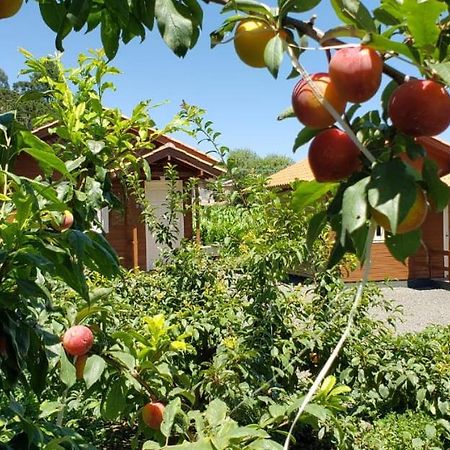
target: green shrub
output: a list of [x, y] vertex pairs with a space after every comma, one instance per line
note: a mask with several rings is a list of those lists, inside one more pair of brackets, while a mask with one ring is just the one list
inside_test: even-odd
[[436, 419], [421, 412], [416, 412], [408, 411], [402, 414], [391, 413], [381, 419], [376, 420], [367, 430], [363, 435], [360, 443], [355, 443], [355, 450], [436, 450], [448, 448], [449, 441], [446, 441], [444, 436], [445, 431], [440, 423]]

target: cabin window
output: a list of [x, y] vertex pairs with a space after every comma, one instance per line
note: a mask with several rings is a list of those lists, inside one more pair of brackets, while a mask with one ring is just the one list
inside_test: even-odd
[[384, 228], [380, 227], [382, 226], [377, 225], [374, 237], [373, 242], [384, 242], [385, 240], [385, 233]]
[[109, 211], [110, 211], [108, 207], [105, 207], [98, 210], [97, 211], [97, 218], [100, 226], [98, 228], [97, 226], [93, 228], [96, 232], [102, 233], [102, 232], [106, 234], [109, 233]]

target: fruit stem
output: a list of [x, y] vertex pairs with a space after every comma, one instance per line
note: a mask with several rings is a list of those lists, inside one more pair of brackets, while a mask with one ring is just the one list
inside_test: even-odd
[[368, 279], [368, 276], [371, 265], [371, 250], [376, 228], [376, 223], [372, 220], [366, 240], [363, 258], [364, 266], [363, 277], [359, 283], [349, 315], [346, 327], [342, 335], [331, 354], [319, 373], [315, 381], [309, 390], [302, 403], [290, 428], [283, 447], [283, 450], [288, 450], [293, 430], [299, 419], [307, 406], [320, 386], [337, 357], [342, 347], [349, 335], [354, 322], [354, 319], [361, 300], [363, 291]]
[[287, 50], [294, 67], [302, 76], [306, 80], [314, 95], [324, 106], [337, 122], [338, 122], [358, 148], [371, 163], [375, 163], [375, 158], [372, 154], [357, 138], [355, 134], [348, 124], [341, 117], [330, 103], [325, 99], [312, 80], [309, 74], [299, 62], [296, 57], [291, 45], [288, 45]]

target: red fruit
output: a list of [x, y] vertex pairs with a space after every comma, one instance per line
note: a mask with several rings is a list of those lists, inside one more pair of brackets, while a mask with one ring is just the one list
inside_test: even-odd
[[65, 210], [62, 215], [58, 220], [58, 222], [54, 221], [52, 224], [53, 228], [57, 231], [64, 231], [68, 229], [73, 225], [74, 219], [73, 215], [69, 210]]
[[400, 131], [411, 136], [433, 136], [445, 131], [450, 124], [450, 97], [445, 88], [440, 84], [431, 80], [419, 80], [413, 79], [399, 86], [393, 93], [390, 100], [388, 108], [388, 113], [394, 126]]
[[92, 331], [87, 327], [83, 325], [77, 325], [68, 329], [65, 333], [63, 337], [63, 346], [68, 354], [74, 356], [80, 356], [85, 354], [89, 351], [93, 344], [94, 337]]
[[360, 169], [361, 165], [360, 156], [361, 153], [359, 149], [346, 133], [336, 128], [321, 131], [313, 140], [309, 149], [308, 158], [310, 166], [316, 180], [320, 182], [335, 182], [346, 178], [356, 171]]
[[[300, 80], [294, 88], [292, 95], [292, 106], [295, 114], [301, 123], [312, 128], [327, 128], [333, 124], [335, 120], [322, 103], [315, 96], [311, 87], [306, 80]], [[334, 107], [334, 108], [340, 116], [344, 112], [346, 104], [346, 100], [342, 97], [327, 73], [317, 73], [310, 76], [321, 95]]]
[[355, 103], [361, 103], [371, 98], [377, 91], [380, 85], [381, 81], [383, 66], [383, 61], [379, 54], [373, 49], [365, 47], [354, 47], [339, 49], [331, 59], [329, 66], [329, 75], [338, 90], [340, 95], [348, 101]]
[[142, 410], [142, 417], [144, 422], [151, 428], [158, 431], [163, 420], [163, 416], [165, 407], [162, 403], [158, 402], [148, 402]]

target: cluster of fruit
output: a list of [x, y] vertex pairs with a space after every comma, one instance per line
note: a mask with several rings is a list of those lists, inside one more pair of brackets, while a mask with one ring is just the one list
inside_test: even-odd
[[[347, 102], [360, 103], [367, 101], [377, 92], [381, 83], [383, 60], [377, 52], [369, 48], [360, 46], [339, 49], [333, 56], [329, 64], [329, 73], [319, 73], [311, 75], [311, 84], [306, 80], [299, 81], [293, 90], [292, 99], [293, 110], [300, 122], [309, 127], [324, 130], [315, 137], [311, 144], [308, 156], [312, 171], [318, 181], [340, 181], [355, 172], [361, 165], [359, 149], [346, 133], [334, 128], [327, 128], [334, 124], [335, 120], [323, 103], [316, 96], [311, 85], [313, 82], [315, 89], [340, 115], [344, 113]], [[450, 97], [444, 87], [435, 81], [411, 79], [395, 89], [389, 101], [388, 113], [394, 127], [403, 133], [412, 137], [433, 136], [442, 132], [450, 125]]]
[[[375, 50], [362, 46], [350, 46], [339, 49], [330, 60], [328, 73], [314, 73], [308, 79], [302, 79], [295, 85], [292, 95], [292, 105], [294, 113], [300, 122], [309, 128], [320, 130], [311, 142], [308, 153], [309, 164], [316, 180], [320, 182], [337, 182], [343, 180], [362, 168], [362, 157], [360, 148], [347, 133], [333, 126], [336, 120], [325, 104], [331, 105], [339, 117], [344, 113], [348, 102], [361, 103], [373, 97], [380, 87], [383, 70], [383, 59]], [[396, 88], [391, 95], [388, 106], [388, 114], [395, 128], [406, 135], [414, 137], [433, 136], [445, 131], [450, 124], [450, 97], [444, 86], [433, 80], [410, 79]], [[277, 30], [265, 22], [252, 19], [245, 19], [239, 23], [236, 29], [234, 40], [235, 49], [241, 60], [252, 67], [265, 67], [264, 51], [269, 41], [278, 34], [282, 39], [287, 39], [287, 32]], [[425, 219], [427, 212], [427, 201], [424, 192], [418, 187], [414, 207], [398, 226], [397, 233], [406, 233], [419, 227]], [[375, 210], [373, 216], [377, 223], [390, 231], [390, 226], [388, 218]]]
[[[90, 328], [84, 325], [76, 325], [69, 328], [64, 334], [62, 340], [62, 344], [67, 354], [75, 357], [76, 378], [79, 380], [83, 379], [84, 371], [88, 357], [88, 353], [92, 347], [94, 340], [94, 336]], [[142, 408], [142, 419], [146, 425], [155, 430], [159, 430], [162, 422], [165, 407], [161, 402], [155, 401], [150, 401]]]

